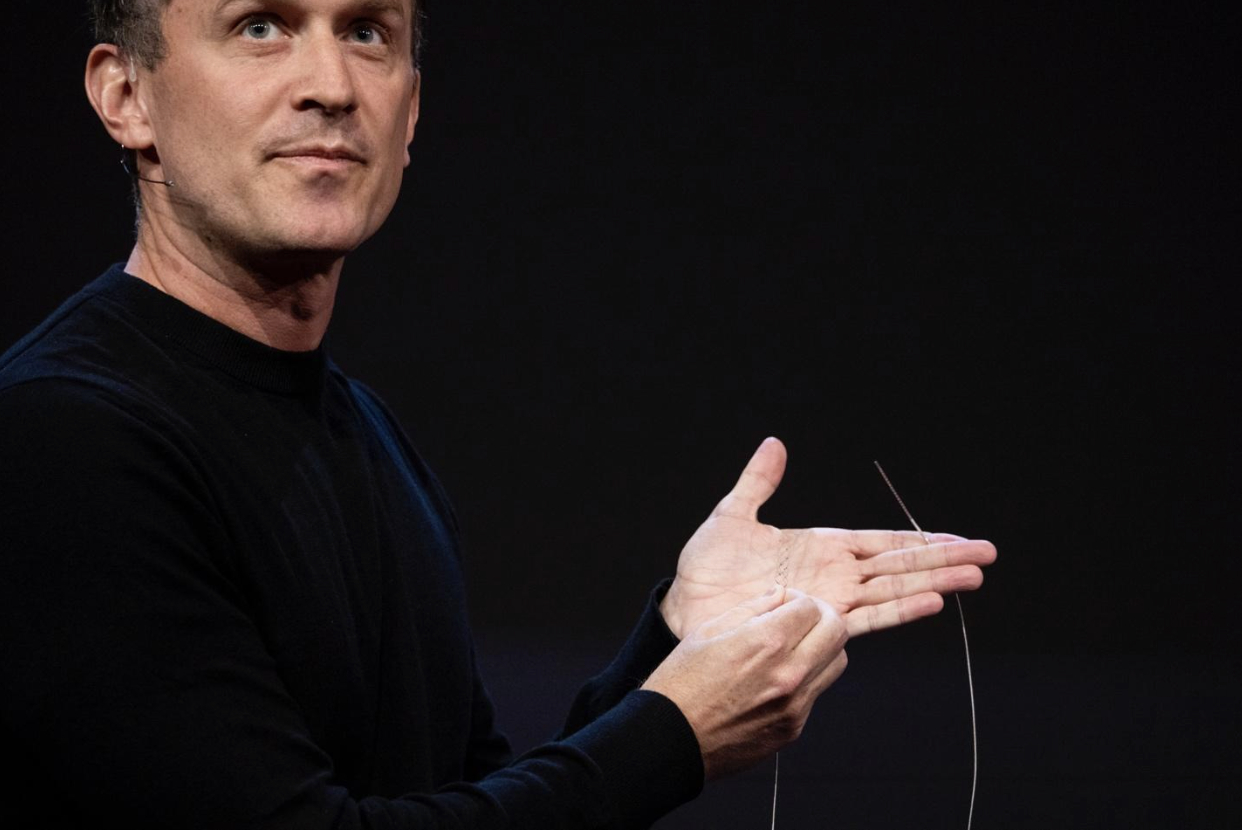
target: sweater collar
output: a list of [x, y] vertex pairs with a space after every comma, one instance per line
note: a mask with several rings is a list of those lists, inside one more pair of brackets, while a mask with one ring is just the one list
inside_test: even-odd
[[299, 352], [276, 349], [240, 333], [125, 271], [122, 264], [115, 264], [97, 282], [100, 293], [116, 300], [134, 312], [141, 327], [164, 339], [171, 340], [211, 364], [246, 383], [278, 394], [293, 395], [319, 392], [325, 384], [329, 362], [323, 345], [314, 350]]

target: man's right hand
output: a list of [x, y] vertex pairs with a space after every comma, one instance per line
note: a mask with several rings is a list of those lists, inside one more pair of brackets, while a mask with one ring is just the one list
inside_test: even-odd
[[849, 635], [844, 621], [829, 604], [792, 589], [777, 587], [702, 624], [681, 642], [651, 675], [642, 688], [664, 694], [681, 709], [699, 740], [706, 776], [709, 780], [746, 769], [798, 738], [817, 697], [843, 673], [847, 660], [844, 647]]

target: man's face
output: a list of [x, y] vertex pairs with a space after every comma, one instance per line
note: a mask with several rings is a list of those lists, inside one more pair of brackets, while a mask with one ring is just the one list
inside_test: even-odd
[[219, 251], [258, 262], [289, 254], [345, 254], [378, 229], [396, 200], [417, 116], [418, 80], [411, 61], [412, 0], [172, 0], [162, 17], [168, 55], [145, 79], [142, 95], [164, 176], [177, 184], [167, 192], [173, 221]]

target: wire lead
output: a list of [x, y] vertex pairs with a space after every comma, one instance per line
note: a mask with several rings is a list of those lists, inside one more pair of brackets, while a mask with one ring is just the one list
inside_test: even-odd
[[[972, 733], [972, 782], [967, 830], [971, 830], [977, 790], [978, 770], [978, 749], [976, 708], [970, 650], [960, 595], [954, 594], [960, 619], [964, 647], [969, 691]], [[931, 545], [929, 538], [916, 521], [878, 460], [873, 462], [879, 473], [911, 525], [921, 536], [925, 545]]]

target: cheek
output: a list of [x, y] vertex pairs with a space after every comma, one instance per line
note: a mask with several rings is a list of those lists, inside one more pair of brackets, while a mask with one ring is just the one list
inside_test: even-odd
[[372, 222], [378, 221], [382, 222], [391, 211], [398, 197], [403, 179], [404, 167], [403, 163], [386, 167], [381, 173], [376, 196], [373, 200], [373, 208], [370, 212]]
[[186, 96], [161, 112], [163, 147], [157, 136], [157, 149], [168, 163], [178, 166], [192, 165], [204, 172], [216, 167], [225, 156], [232, 156], [245, 147], [246, 130], [240, 113], [235, 108], [221, 107], [219, 102], [211, 98]]
[[405, 139], [407, 121], [403, 119], [384, 125], [381, 149], [379, 162], [376, 167], [377, 178], [376, 185], [380, 193], [385, 195], [384, 202], [395, 201], [396, 195], [400, 188], [404, 172], [408, 164], [408, 147]]

